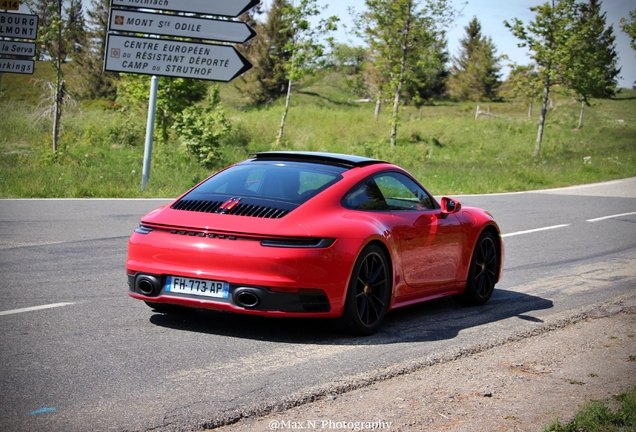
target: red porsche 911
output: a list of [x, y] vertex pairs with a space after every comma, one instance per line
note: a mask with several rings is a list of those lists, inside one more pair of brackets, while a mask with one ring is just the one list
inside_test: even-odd
[[489, 213], [481, 209], [463, 207], [454, 199], [442, 198], [440, 203], [406, 171], [387, 162], [356, 156], [327, 153], [277, 151], [256, 153], [252, 158], [219, 171], [171, 203], [146, 214], [130, 238], [126, 266], [130, 296], [143, 301], [159, 312], [169, 312], [185, 308], [202, 308], [273, 317], [338, 318], [348, 331], [358, 334], [370, 334], [376, 331], [389, 310], [424, 301], [452, 295], [462, 303], [483, 304], [490, 298], [503, 268], [503, 247], [498, 226]]

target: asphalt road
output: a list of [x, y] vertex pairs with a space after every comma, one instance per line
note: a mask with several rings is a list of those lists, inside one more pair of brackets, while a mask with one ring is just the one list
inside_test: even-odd
[[389, 313], [380, 332], [372, 337], [356, 338], [335, 333], [327, 322], [316, 320], [273, 320], [203, 311], [184, 316], [170, 316], [154, 313], [146, 305], [127, 296], [124, 264], [127, 238], [141, 216], [166, 200], [0, 200], [0, 431], [190, 430], [213, 425], [242, 413], [256, 413], [275, 407], [284, 407], [329, 391], [339, 391], [501, 343], [584, 312], [597, 305], [636, 295], [636, 178], [585, 187], [527, 193], [458, 197], [463, 204], [488, 208], [499, 222], [505, 237], [506, 259], [504, 278], [488, 304], [478, 308], [459, 307], [449, 298]]

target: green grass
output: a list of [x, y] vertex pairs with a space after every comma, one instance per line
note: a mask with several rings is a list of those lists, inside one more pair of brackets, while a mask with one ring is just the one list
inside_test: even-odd
[[[295, 89], [281, 149], [325, 151], [356, 154], [383, 159], [403, 166], [410, 171], [434, 194], [481, 193], [532, 190], [636, 176], [636, 90], [623, 90], [615, 99], [599, 101], [586, 110], [583, 129], [576, 131], [579, 103], [557, 96], [555, 109], [549, 111], [541, 157], [532, 157], [537, 131], [538, 114], [528, 120], [526, 107], [512, 102], [490, 104], [495, 117], [474, 119], [475, 104], [442, 102], [418, 110], [411, 107], [401, 108], [397, 147], [389, 146], [389, 112], [384, 108], [379, 119], [373, 117], [374, 104], [351, 102], [358, 97], [345, 92], [342, 76], [331, 73], [311, 77]], [[178, 144], [174, 137], [163, 143], [155, 142], [150, 181], [145, 192], [140, 191], [146, 115], [123, 114], [105, 102], [84, 103], [78, 110], [64, 112], [61, 149], [55, 157], [51, 153], [51, 120], [35, 120], [41, 89], [21, 76], [5, 74], [2, 81], [3, 93], [0, 97], [0, 197], [134, 197], [141, 196], [174, 197], [222, 166], [248, 157], [250, 152], [272, 149], [280, 123], [284, 100], [256, 108], [247, 106], [232, 84], [222, 85], [221, 97], [233, 126], [232, 136], [223, 144], [219, 162], [210, 169], [202, 168]]]
[[553, 422], [550, 426], [543, 429], [544, 432], [603, 432], [636, 431], [636, 387], [630, 391], [617, 396], [611, 401], [591, 401], [587, 403], [582, 407], [573, 420], [566, 424], [562, 424], [559, 420]]

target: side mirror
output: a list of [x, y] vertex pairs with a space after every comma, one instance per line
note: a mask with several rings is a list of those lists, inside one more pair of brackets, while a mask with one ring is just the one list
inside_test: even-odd
[[456, 200], [452, 198], [447, 197], [443, 197], [441, 200], [441, 208], [442, 214], [452, 214], [458, 212], [461, 208], [461, 204]]

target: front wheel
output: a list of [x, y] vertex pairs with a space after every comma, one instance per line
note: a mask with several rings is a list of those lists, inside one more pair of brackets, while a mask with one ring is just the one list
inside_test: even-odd
[[471, 261], [465, 292], [455, 298], [460, 302], [475, 305], [481, 305], [487, 302], [493, 293], [497, 279], [499, 263], [499, 252], [495, 236], [489, 232], [485, 232], [478, 239]]
[[381, 324], [388, 307], [392, 287], [391, 274], [385, 254], [379, 246], [371, 245], [364, 249], [357, 260], [349, 283], [344, 311], [341, 320], [345, 330], [351, 333], [361, 335], [370, 335], [377, 331]]

